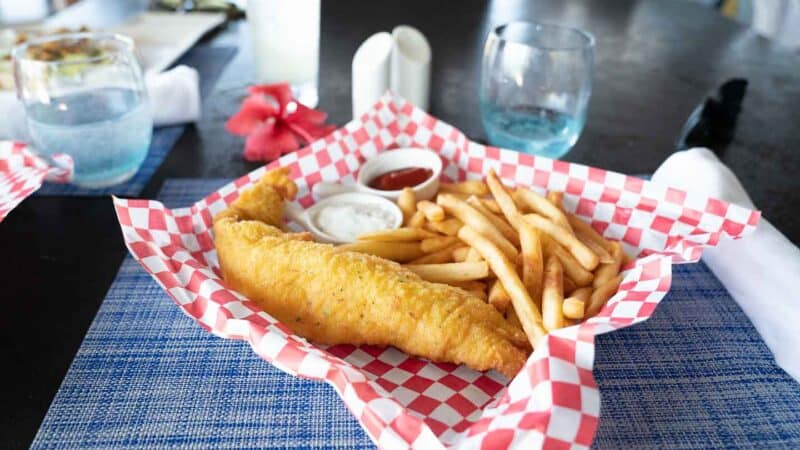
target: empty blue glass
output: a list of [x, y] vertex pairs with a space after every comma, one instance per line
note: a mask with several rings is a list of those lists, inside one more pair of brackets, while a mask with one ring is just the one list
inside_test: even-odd
[[488, 36], [484, 51], [480, 91], [480, 104], [482, 121], [491, 145], [558, 159], [568, 152], [576, 142], [584, 126], [591, 88], [594, 46], [594, 38], [582, 30], [554, 25], [520, 22], [514, 22], [495, 28]]

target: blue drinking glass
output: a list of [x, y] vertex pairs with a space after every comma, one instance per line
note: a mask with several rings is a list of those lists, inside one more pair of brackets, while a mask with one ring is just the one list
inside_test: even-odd
[[480, 91], [480, 105], [482, 121], [491, 145], [558, 159], [567, 153], [576, 142], [584, 126], [591, 88], [594, 47], [594, 39], [591, 34], [578, 29], [554, 25], [523, 22], [513, 22], [498, 27], [489, 33], [484, 50]]
[[13, 49], [15, 81], [18, 97], [24, 103], [28, 128], [34, 148], [41, 155], [47, 157], [57, 153], [66, 153], [73, 158], [75, 165], [74, 184], [91, 188], [108, 186], [124, 182], [133, 176], [146, 157], [152, 136], [152, 118], [146, 96], [142, 73], [135, 56], [133, 41], [123, 36], [107, 33], [70, 33], [43, 37], [28, 42]]

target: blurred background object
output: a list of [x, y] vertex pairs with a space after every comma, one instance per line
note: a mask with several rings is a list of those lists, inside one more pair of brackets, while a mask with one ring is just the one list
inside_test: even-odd
[[39, 21], [78, 2], [80, 0], [0, 0], [0, 25], [13, 25], [26, 24]]
[[289, 82], [292, 88], [292, 94], [300, 103], [313, 108], [318, 104], [319, 49], [320, 37], [320, 0], [294, 0], [290, 2], [282, 0], [248, 0], [247, 5], [247, 15], [251, 28], [251, 36], [258, 83], [272, 83]]
[[781, 44], [800, 51], [800, 0], [693, 0], [699, 3], [718, 9], [724, 15], [752, 27], [756, 32]]

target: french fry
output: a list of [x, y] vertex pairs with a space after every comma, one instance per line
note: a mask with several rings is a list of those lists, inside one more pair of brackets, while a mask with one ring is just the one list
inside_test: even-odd
[[580, 300], [587, 304], [594, 290], [592, 287], [584, 287], [575, 290], [570, 296], [570, 297], [579, 299]]
[[554, 205], [544, 197], [533, 191], [522, 187], [518, 187], [515, 192], [515, 200], [526, 206], [531, 210], [551, 220], [557, 225], [568, 231], [571, 235], [572, 229], [564, 213], [558, 207]]
[[564, 317], [571, 319], [581, 319], [584, 314], [585, 303], [573, 297], [565, 298], [562, 304], [562, 309]]
[[422, 228], [426, 221], [425, 214], [421, 211], [417, 210], [411, 217], [406, 225], [409, 227], [418, 228]]
[[336, 247], [336, 251], [349, 251], [369, 254], [398, 262], [405, 262], [413, 260], [424, 255], [419, 242], [390, 242], [368, 241], [358, 241], [348, 244], [346, 244]]
[[460, 246], [453, 249], [452, 253], [452, 257], [453, 261], [458, 262], [462, 262], [466, 261], [470, 248], [471, 247], [465, 246]]
[[605, 304], [617, 291], [622, 279], [622, 275], [617, 275], [595, 290], [591, 295], [585, 310], [584, 317], [589, 318], [595, 316], [602, 308]]
[[562, 264], [565, 274], [579, 286], [585, 286], [591, 284], [594, 277], [592, 273], [582, 267], [579, 263], [569, 252], [548, 236], [542, 236], [542, 244], [545, 255], [554, 255], [558, 257]]
[[[572, 295], [573, 292], [579, 289], [577, 285], [568, 275], [564, 274], [563, 279], [563, 290], [565, 296]], [[563, 262], [562, 263], [562, 267], [564, 267]]]
[[611, 244], [613, 248], [611, 253], [613, 258], [611, 263], [599, 265], [595, 272], [593, 283], [594, 288], [598, 288], [604, 284], [619, 273], [622, 260], [622, 256], [623, 252], [620, 244], [616, 242], [612, 242]]
[[474, 196], [472, 196], [467, 199], [467, 203], [471, 205], [488, 219], [503, 235], [507, 239], [514, 245], [519, 245], [519, 238], [518, 234], [511, 225], [491, 211], [485, 206], [481, 200]]
[[486, 284], [479, 281], [473, 280], [469, 280], [465, 281], [457, 282], [459, 281], [447, 283], [453, 286], [458, 287], [465, 290], [472, 291], [485, 291], [486, 287]]
[[505, 313], [511, 301], [510, 297], [499, 280], [495, 280], [490, 288], [488, 296], [488, 302], [500, 312]]
[[532, 225], [548, 235], [560, 244], [564, 246], [586, 270], [594, 270], [600, 262], [598, 256], [594, 253], [567, 230], [542, 216], [532, 213], [524, 216], [525, 220]]
[[427, 225], [432, 229], [440, 233], [450, 236], [456, 236], [463, 223], [456, 218], [450, 218], [439, 222], [429, 222]]
[[481, 279], [487, 277], [489, 273], [489, 265], [485, 262], [464, 262], [462, 263], [430, 264], [418, 264], [406, 265], [405, 267], [418, 275], [422, 278], [428, 281], [440, 283], [450, 283]]
[[563, 272], [561, 264], [558, 258], [552, 255], [548, 258], [545, 270], [542, 295], [542, 310], [543, 324], [546, 330], [553, 330], [563, 327], [563, 321], [562, 304], [564, 300], [562, 278], [563, 280]]
[[543, 256], [540, 236], [538, 230], [523, 221], [520, 226], [521, 257], [522, 259], [522, 277], [523, 283], [536, 305], [541, 305], [544, 267]]
[[416, 210], [416, 196], [414, 191], [409, 187], [407, 187], [402, 190], [397, 200], [397, 205], [401, 210], [403, 214], [403, 221], [404, 225], [408, 226], [409, 222], [414, 214]]
[[420, 245], [423, 252], [427, 253], [431, 253], [443, 249], [452, 245], [459, 242], [458, 238], [454, 236], [434, 236], [422, 240]]
[[514, 312], [513, 304], [510, 304], [507, 309], [505, 315], [506, 319], [511, 325], [516, 327], [524, 331], [519, 319], [515, 311]]
[[470, 249], [468, 253], [466, 261], [471, 262], [479, 261], [483, 261], [484, 260], [480, 253], [475, 250], [476, 249], [470, 247]]
[[464, 245], [459, 242], [457, 242], [448, 247], [442, 249], [433, 253], [429, 253], [416, 259], [410, 261], [408, 264], [439, 264], [453, 262], [452, 254], [454, 249]]
[[482, 198], [480, 200], [487, 209], [496, 214], [502, 214], [502, 211], [499, 205], [494, 199]]
[[593, 290], [591, 287], [584, 287], [576, 290], [567, 298], [563, 301], [562, 308], [565, 317], [573, 319], [582, 319], [584, 315], [586, 307], [588, 306], [589, 300]]
[[555, 206], [564, 213], [563, 202], [563, 192], [557, 191], [548, 192], [546, 197], [549, 202]]
[[592, 239], [583, 231], [578, 229], [574, 233], [577, 238], [593, 252], [598, 256], [600, 264], [606, 264], [614, 262], [614, 258], [605, 245], [598, 243]]
[[480, 196], [488, 194], [489, 190], [484, 182], [479, 180], [472, 180], [455, 183], [449, 183], [441, 182], [439, 186], [440, 192], [449, 193], [456, 193], [461, 194], [476, 195]]
[[437, 204], [427, 200], [424, 200], [417, 203], [417, 209], [421, 210], [425, 215], [428, 220], [432, 222], [436, 222], [444, 220], [445, 216], [444, 210]]
[[487, 184], [503, 214], [514, 229], [518, 231], [520, 230], [520, 224], [523, 220], [514, 201], [504, 185], [497, 176], [494, 170], [490, 169], [487, 175]]
[[424, 239], [435, 238], [437, 235], [421, 228], [416, 228], [406, 227], [408, 228], [403, 228], [380, 230], [361, 234], [356, 238], [361, 241], [397, 242], [418, 241]]
[[622, 261], [621, 265], [624, 266], [634, 261], [634, 258], [629, 255], [623, 251], [622, 254]]
[[589, 224], [580, 219], [579, 217], [573, 214], [567, 214], [567, 220], [575, 232], [579, 232], [584, 235], [587, 239], [590, 239], [600, 246], [604, 246], [609, 253], [612, 249], [609, 242], [604, 238]]
[[542, 324], [542, 316], [517, 274], [515, 268], [504, 253], [496, 244], [469, 225], [465, 225], [459, 232], [458, 237], [478, 251], [487, 262], [509, 295], [512, 303], [527, 336], [533, 347], [545, 336], [546, 332]]
[[[498, 229], [494, 227], [490, 221], [481, 213], [464, 201], [457, 198], [449, 194], [440, 194], [437, 199], [437, 203], [444, 208], [447, 212], [460, 220], [467, 226], [484, 235], [492, 242], [500, 248], [509, 260], [516, 264], [518, 258], [518, 254], [514, 245], [506, 239]], [[461, 235], [461, 229], [458, 234]]]

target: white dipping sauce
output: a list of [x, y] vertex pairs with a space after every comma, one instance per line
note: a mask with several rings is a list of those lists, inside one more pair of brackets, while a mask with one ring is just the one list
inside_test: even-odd
[[328, 205], [321, 209], [314, 218], [316, 226], [324, 232], [342, 241], [355, 241], [357, 236], [368, 232], [392, 228], [394, 224], [394, 216], [378, 204], [343, 202]]

